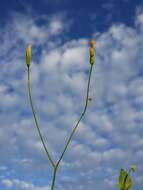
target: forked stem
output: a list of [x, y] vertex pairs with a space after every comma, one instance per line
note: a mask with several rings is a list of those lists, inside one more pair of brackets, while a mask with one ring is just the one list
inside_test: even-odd
[[30, 104], [34, 118], [35, 123], [38, 131], [39, 136], [45, 151], [52, 166], [53, 172], [52, 182], [51, 186], [51, 190], [54, 190], [56, 178], [56, 175], [61, 161], [67, 149], [69, 144], [70, 144], [72, 138], [76, 131], [78, 127], [80, 122], [84, 116], [86, 112], [88, 103], [89, 101], [89, 90], [91, 78], [92, 68], [93, 68], [93, 64], [92, 63], [90, 69], [89, 74], [87, 88], [85, 104], [83, 111], [80, 116], [78, 120], [69, 137], [67, 140], [67, 141], [59, 159], [56, 164], [55, 162], [54, 162], [48, 150], [46, 145], [45, 144], [40, 128], [36, 115], [35, 109], [34, 108], [31, 94], [31, 90], [30, 75], [30, 64], [28, 67], [28, 93]]

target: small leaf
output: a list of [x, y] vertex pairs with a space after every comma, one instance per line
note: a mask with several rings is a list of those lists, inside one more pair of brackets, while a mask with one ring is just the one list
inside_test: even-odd
[[[120, 170], [118, 185], [117, 183], [117, 185], [119, 189], [124, 190], [130, 190], [132, 188], [133, 184], [133, 182], [131, 178], [130, 173], [128, 173], [123, 169]], [[130, 169], [130, 171], [131, 171], [135, 172], [136, 168], [136, 165], [132, 165]]]
[[125, 190], [129, 190], [133, 185], [133, 183], [131, 177], [128, 175], [126, 179], [124, 188]]
[[118, 185], [120, 189], [123, 189], [124, 187], [124, 181], [127, 174], [127, 172], [123, 169], [121, 169], [120, 172]]
[[134, 172], [136, 171], [136, 165], [132, 165], [131, 167], [131, 171]]
[[121, 189], [121, 188], [120, 184], [116, 184], [119, 189]]

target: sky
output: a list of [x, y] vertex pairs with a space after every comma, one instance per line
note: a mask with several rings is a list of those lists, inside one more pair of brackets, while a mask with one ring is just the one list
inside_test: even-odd
[[1, 2], [0, 11], [0, 106], [0, 190], [50, 190], [52, 171], [44, 151], [37, 133], [28, 99], [27, 86], [27, 68], [25, 62], [25, 49], [28, 43], [32, 43], [31, 82], [31, 86], [32, 96], [44, 137], [54, 160], [57, 160], [72, 129], [79, 117], [84, 105], [88, 75], [88, 71], [90, 67], [89, 60], [89, 43], [91, 38], [94, 38], [96, 42], [96, 56], [91, 79], [90, 94], [92, 101], [89, 103], [85, 117], [82, 121], [63, 159], [57, 175], [56, 190], [117, 190], [118, 175], [121, 168], [129, 169], [133, 163], [137, 166], [136, 172], [132, 174], [134, 184], [133, 189], [142, 190], [143, 182], [143, 86], [143, 1], [141, 0], [91, 0], [87, 1], [51, 0], [43, 0], [39, 1], [29, 0], [6, 0]]

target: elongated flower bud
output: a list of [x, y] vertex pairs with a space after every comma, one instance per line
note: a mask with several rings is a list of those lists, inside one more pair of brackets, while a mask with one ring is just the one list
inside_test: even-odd
[[90, 46], [91, 48], [95, 48], [95, 41], [92, 39], [90, 42]]
[[95, 41], [92, 39], [90, 42], [90, 64], [94, 64], [95, 60]]
[[33, 45], [29, 44], [28, 45], [26, 49], [26, 63], [29, 68], [31, 61], [31, 60], [32, 46]]

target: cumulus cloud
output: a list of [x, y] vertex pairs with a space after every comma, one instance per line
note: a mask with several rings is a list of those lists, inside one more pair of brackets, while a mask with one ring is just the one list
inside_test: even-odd
[[5, 187], [8, 189], [11, 189], [9, 188], [13, 187], [24, 190], [47, 190], [51, 189], [47, 186], [36, 186], [33, 184], [32, 183], [17, 179], [9, 180], [11, 179], [4, 179], [3, 178], [2, 183], [4, 186]]
[[[89, 39], [83, 39], [64, 41], [60, 41], [59, 34], [63, 40], [67, 29], [64, 19], [54, 16], [49, 20], [46, 18], [40, 18], [40, 24], [38, 24], [39, 18], [34, 18], [20, 15], [17, 17], [12, 17], [12, 22], [7, 24], [4, 28], [0, 30], [0, 41], [4, 42], [2, 47], [0, 47], [1, 64], [0, 77], [0, 101], [1, 113], [0, 118], [1, 122], [0, 135], [1, 154], [0, 159], [2, 175], [0, 179], [4, 189], [14, 187], [21, 189], [40, 190], [38, 189], [48, 190], [50, 185], [51, 171], [36, 131], [28, 101], [26, 86], [27, 78], [27, 71], [25, 67], [23, 77], [22, 66], [24, 63], [25, 45], [30, 41], [33, 45], [33, 54], [31, 68], [32, 90], [33, 100], [36, 105], [37, 114], [49, 149], [55, 160], [59, 157], [67, 137], [83, 109], [89, 64], [88, 47]], [[81, 123], [79, 128], [65, 156], [58, 174], [57, 189], [95, 189], [95, 183], [97, 189], [107, 190], [116, 188], [116, 182], [119, 170], [122, 167], [128, 168], [133, 163], [139, 167], [137, 175], [137, 181], [134, 188], [141, 190], [142, 186], [142, 147], [143, 143], [142, 139], [143, 133], [142, 128], [143, 118], [142, 106], [143, 108], [143, 95], [142, 86], [143, 82], [142, 73], [143, 68], [142, 63], [143, 36], [141, 30], [141, 18], [142, 12], [137, 17], [135, 22], [140, 23], [139, 27], [134, 28], [121, 24], [112, 25], [107, 31], [98, 35], [96, 45], [96, 64], [93, 71], [90, 93], [92, 100], [88, 107], [87, 115]], [[17, 174], [20, 174], [23, 180], [16, 178]], [[9, 168], [9, 174], [5, 171], [4, 166]], [[38, 182], [44, 186], [37, 185]], [[32, 183], [27, 181], [31, 179]]]
[[7, 179], [3, 179], [2, 182], [3, 185], [7, 188], [11, 188], [13, 186], [13, 182], [11, 180]]

